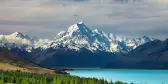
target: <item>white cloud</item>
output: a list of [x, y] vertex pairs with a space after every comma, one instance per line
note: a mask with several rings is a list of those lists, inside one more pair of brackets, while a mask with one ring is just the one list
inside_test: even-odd
[[28, 39], [23, 39], [19, 37], [13, 37], [9, 35], [0, 35], [0, 41], [11, 43], [22, 44], [28, 45], [32, 45], [31, 41], [27, 40]]
[[[63, 29], [65, 29], [72, 24], [81, 21], [85, 22], [88, 26], [94, 29], [96, 27], [100, 28], [105, 31], [109, 33], [110, 32], [119, 34], [123, 35], [127, 35], [131, 32], [134, 32], [134, 34], [130, 34], [135, 36], [144, 35], [143, 33], [139, 35], [139, 32], [142, 32], [147, 31], [144, 33], [149, 33], [151, 36], [158, 37], [164, 36], [165, 39], [166, 37], [165, 33], [164, 35], [160, 33], [155, 32], [155, 31], [159, 30], [162, 31], [167, 31], [168, 23], [167, 25], [168, 17], [168, 1], [166, 0], [4, 0], [3, 4], [0, 2], [1, 3], [0, 8], [0, 31], [3, 32], [4, 28], [1, 26], [5, 26], [5, 31], [22, 31], [27, 32], [35, 35], [38, 31], [37, 37], [38, 35], [43, 36], [44, 31], [48, 32], [52, 32], [46, 37], [51, 37], [51, 34], [56, 35], [56, 33], [62, 30]], [[152, 35], [154, 31], [157, 35], [157, 36]], [[34, 28], [36, 31], [33, 31]], [[14, 26], [14, 28], [10, 27]], [[124, 33], [122, 32], [125, 31]]]

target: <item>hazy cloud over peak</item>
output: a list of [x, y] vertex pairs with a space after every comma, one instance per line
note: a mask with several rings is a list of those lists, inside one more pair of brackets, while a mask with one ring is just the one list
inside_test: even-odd
[[[0, 3], [0, 33], [9, 33], [17, 31], [22, 32], [23, 32], [40, 37], [49, 38], [53, 38], [59, 31], [67, 29], [69, 26], [80, 21], [82, 21], [91, 28], [96, 29], [94, 28], [100, 29], [108, 33], [114, 33], [118, 35], [123, 35], [131, 37], [141, 36], [148, 35], [152, 37], [154, 37], [162, 39], [167, 38], [168, 34], [165, 32], [168, 32], [168, 23], [167, 25], [168, 17], [168, 1], [166, 0], [1, 0]], [[43, 33], [48, 33], [47, 35]]]

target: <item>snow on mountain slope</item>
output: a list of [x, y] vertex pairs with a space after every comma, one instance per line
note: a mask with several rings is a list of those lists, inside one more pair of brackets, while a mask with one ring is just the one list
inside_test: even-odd
[[28, 38], [31, 38], [26, 35], [21, 34], [23, 33], [16, 32], [14, 33], [13, 33], [9, 35], [0, 35], [0, 42], [3, 43], [12, 43], [21, 44], [28, 45], [32, 45], [32, 43], [30, 39]]
[[[26, 50], [30, 52], [31, 52], [31, 49], [42, 48], [42, 49], [46, 49], [51, 48], [51, 47], [56, 49], [60, 47], [64, 47], [75, 50], [80, 50], [81, 48], [85, 48], [91, 51], [103, 51], [116, 53], [119, 52], [126, 53], [145, 43], [154, 40], [150, 38], [146, 36], [145, 36], [141, 38], [129, 38], [113, 35], [115, 34], [110, 34], [108, 35], [102, 31], [98, 30], [99, 29], [92, 30], [87, 27], [83, 22], [79, 22], [79, 23], [74, 24], [68, 28], [68, 29], [57, 34], [57, 35], [53, 40], [43, 39], [38, 39], [34, 37], [30, 37], [27, 35], [17, 32], [13, 33], [9, 35], [0, 35], [0, 44], [4, 46], [11, 47], [11, 45], [16, 47], [23, 48], [27, 48], [23, 50]], [[13, 44], [14, 43], [16, 44]]]
[[140, 38], [130, 38], [119, 36], [113, 35], [115, 34], [110, 34], [109, 36], [112, 41], [111, 44], [111, 51], [117, 52], [121, 52], [119, 51], [124, 52], [125, 52], [125, 53], [130, 51], [143, 44], [154, 40], [153, 38], [149, 38], [148, 36], [138, 37]]
[[5, 35], [1, 34], [0, 37], [0, 47], [7, 47], [9, 49], [14, 48], [18, 48], [22, 50], [27, 50], [25, 51], [32, 52], [30, 51], [34, 48], [37, 48], [45, 44], [45, 42], [47, 42], [50, 40], [42, 39], [38, 39], [35, 37], [29, 37], [28, 35], [20, 33], [21, 32], [14, 32], [14, 33], [7, 35]]
[[121, 52], [126, 53], [136, 48], [136, 47], [145, 43], [154, 40], [146, 36], [141, 38], [130, 38], [122, 37], [110, 34], [110, 35], [105, 34], [104, 32], [96, 29], [94, 30], [89, 29], [83, 22], [79, 22], [79, 23], [74, 24], [67, 29], [66, 31], [62, 31], [59, 33], [57, 35], [54, 40], [44, 45], [45, 48], [49, 47], [58, 48], [60, 46], [61, 46], [76, 50], [80, 50], [82, 48], [87, 48], [89, 50], [94, 51], [101, 50], [99, 51], [116, 52]]
[[86, 48], [92, 51], [99, 50], [109, 51], [110, 45], [109, 47], [110, 43], [109, 39], [107, 35], [101, 31], [96, 30], [94, 31], [90, 30], [84, 23], [80, 22], [78, 23], [73, 25], [69, 27], [67, 31], [63, 31], [59, 33], [58, 34], [53, 41], [54, 42], [49, 43], [48, 46], [53, 47], [57, 47], [58, 45], [62, 45], [67, 47], [71, 49], [79, 50], [81, 48]]

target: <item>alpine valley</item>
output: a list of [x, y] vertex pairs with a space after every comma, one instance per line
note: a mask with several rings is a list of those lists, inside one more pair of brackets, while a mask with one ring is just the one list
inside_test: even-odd
[[[159, 40], [145, 36], [138, 38], [129, 38], [122, 36], [117, 36], [113, 34], [107, 34], [102, 31], [98, 30], [99, 29], [92, 30], [86, 26], [83, 22], [79, 22], [69, 27], [68, 29], [57, 34], [55, 38], [51, 40], [47, 39], [43, 39], [35, 37], [31, 37], [27, 35], [23, 34], [19, 32], [16, 32], [9, 35], [0, 35], [0, 47], [4, 47], [8, 48], [11, 52], [18, 56], [23, 56], [21, 57], [27, 60], [28, 60], [45, 67], [51, 68], [55, 67], [68, 68], [138, 68], [134, 66], [132, 66], [133, 64], [142, 63], [140, 68], [154, 68], [152, 67], [148, 67], [144, 66], [145, 67], [141, 66], [144, 65], [143, 61], [145, 61], [145, 63], [150, 63], [150, 64], [156, 60], [153, 59], [158, 57], [157, 52], [157, 51], [152, 48], [154, 44], [161, 45], [167, 45], [166, 43], [167, 41], [163, 42]], [[160, 51], [158, 52], [162, 52], [162, 48], [164, 48], [164, 52], [168, 51], [167, 48], [163, 47], [159, 47]], [[154, 67], [155, 68], [168, 68], [168, 66], [161, 67], [157, 64], [160, 67]], [[151, 52], [150, 58], [146, 53], [150, 53]], [[168, 60], [164, 60], [164, 63], [168, 63]], [[162, 60], [157, 63], [162, 64]], [[126, 64], [122, 67], [119, 66], [124, 64], [122, 63]], [[141, 52], [145, 53], [143, 54], [137, 54]], [[159, 56], [162, 56], [162, 53], [159, 54]], [[134, 60], [132, 61], [129, 60]]]

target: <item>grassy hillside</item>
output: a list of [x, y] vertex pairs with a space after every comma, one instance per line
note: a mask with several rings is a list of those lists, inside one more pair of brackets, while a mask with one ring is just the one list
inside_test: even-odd
[[54, 71], [49, 69], [43, 68], [42, 68], [39, 66], [30, 62], [19, 57], [11, 53], [8, 49], [4, 48], [0, 48], [0, 69], [5, 70], [18, 70], [26, 72], [39, 73], [54, 73]]

